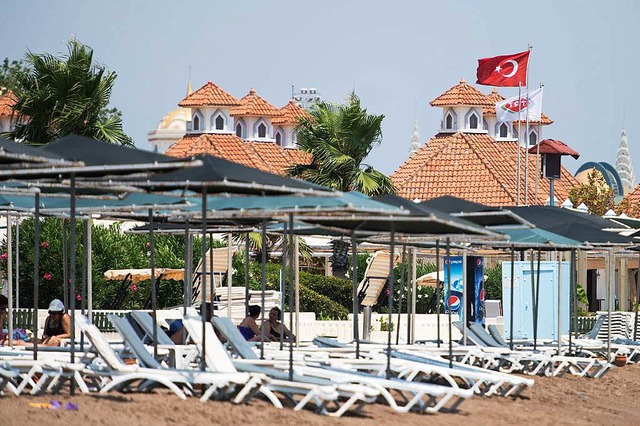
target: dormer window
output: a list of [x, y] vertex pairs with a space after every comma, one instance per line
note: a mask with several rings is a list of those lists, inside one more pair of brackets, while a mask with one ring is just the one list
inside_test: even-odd
[[507, 138], [508, 136], [508, 126], [506, 123], [502, 123], [499, 127], [499, 137], [502, 138]]
[[260, 123], [258, 126], [257, 131], [259, 139], [260, 138], [266, 138], [267, 128], [265, 124], [264, 123]]
[[478, 127], [478, 118], [476, 114], [472, 114], [469, 119], [469, 127], [472, 129], [477, 129]]
[[223, 114], [219, 114], [215, 119], [215, 129], [218, 130], [224, 130], [225, 121], [223, 116], [221, 115]]
[[529, 145], [536, 145], [538, 141], [538, 137], [536, 132], [534, 131], [536, 130], [531, 130], [529, 134]]
[[285, 140], [284, 135], [281, 129], [280, 128], [276, 130], [275, 135], [275, 139], [276, 143], [280, 146], [284, 146]]
[[244, 123], [242, 119], [240, 119], [236, 121], [235, 132], [236, 136], [240, 138], [244, 138], [245, 132], [244, 127]]
[[455, 114], [452, 110], [448, 110], [445, 116], [445, 121], [444, 119], [445, 124], [444, 128], [447, 130], [454, 130], [457, 126], [457, 119]]
[[197, 113], [193, 115], [193, 129], [194, 131], [198, 131], [201, 130], [201, 119], [198, 113]]

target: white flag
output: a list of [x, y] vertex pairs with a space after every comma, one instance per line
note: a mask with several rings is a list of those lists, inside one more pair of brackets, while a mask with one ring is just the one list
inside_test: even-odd
[[510, 122], [519, 120], [526, 120], [528, 115], [529, 121], [540, 121], [542, 110], [543, 88], [539, 88], [529, 94], [523, 93], [519, 99], [517, 96], [507, 99], [496, 104], [496, 114], [498, 122]]

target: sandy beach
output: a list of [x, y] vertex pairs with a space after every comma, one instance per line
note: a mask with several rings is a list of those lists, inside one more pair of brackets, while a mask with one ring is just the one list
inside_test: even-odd
[[[614, 368], [601, 379], [589, 379], [570, 376], [562, 378], [537, 377], [535, 386], [516, 399], [475, 397], [465, 402], [456, 413], [424, 414], [398, 414], [382, 404], [367, 405], [361, 415], [350, 415], [338, 419], [317, 415], [311, 411], [295, 412], [290, 409], [279, 410], [260, 400], [255, 400], [243, 407], [226, 402], [210, 401], [202, 405], [196, 397], [183, 401], [173, 395], [161, 390], [151, 394], [128, 394], [112, 393], [108, 395], [70, 396], [67, 391], [57, 395], [6, 397], [0, 399], [0, 424], [8, 426], [59, 424], [70, 426], [104, 425], [155, 426], [190, 424], [225, 425], [245, 424], [316, 425], [332, 424], [341, 425], [367, 425], [410, 424], [451, 425], [472, 422], [477, 425], [498, 425], [521, 424], [550, 425], [554, 424], [575, 425], [582, 424], [623, 425], [638, 424], [637, 395], [640, 391], [640, 365], [631, 365], [623, 368]], [[48, 402], [53, 398], [64, 404], [71, 402], [78, 404], [79, 411], [54, 410], [29, 407], [30, 402]]]

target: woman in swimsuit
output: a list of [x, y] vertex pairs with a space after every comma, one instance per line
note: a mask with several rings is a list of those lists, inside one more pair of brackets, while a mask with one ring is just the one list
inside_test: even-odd
[[269, 315], [269, 319], [265, 321], [262, 325], [262, 330], [265, 334], [270, 336], [275, 341], [280, 341], [281, 329], [283, 332], [284, 342], [295, 342], [296, 338], [294, 334], [282, 323], [278, 320], [281, 316], [281, 310], [277, 307], [275, 307], [270, 310]]
[[45, 320], [43, 336], [41, 343], [42, 345], [51, 346], [59, 346], [61, 342], [61, 339], [70, 338], [71, 322], [71, 318], [65, 311], [63, 303], [58, 299], [54, 299], [50, 304], [48, 309], [49, 315]]

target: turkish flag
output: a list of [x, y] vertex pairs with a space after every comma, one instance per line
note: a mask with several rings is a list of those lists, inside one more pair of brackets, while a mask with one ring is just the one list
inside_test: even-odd
[[516, 87], [520, 85], [527, 86], [527, 68], [530, 51], [528, 51], [509, 55], [505, 55], [488, 58], [483, 58], [478, 60], [477, 79], [477, 84], [506, 87]]

